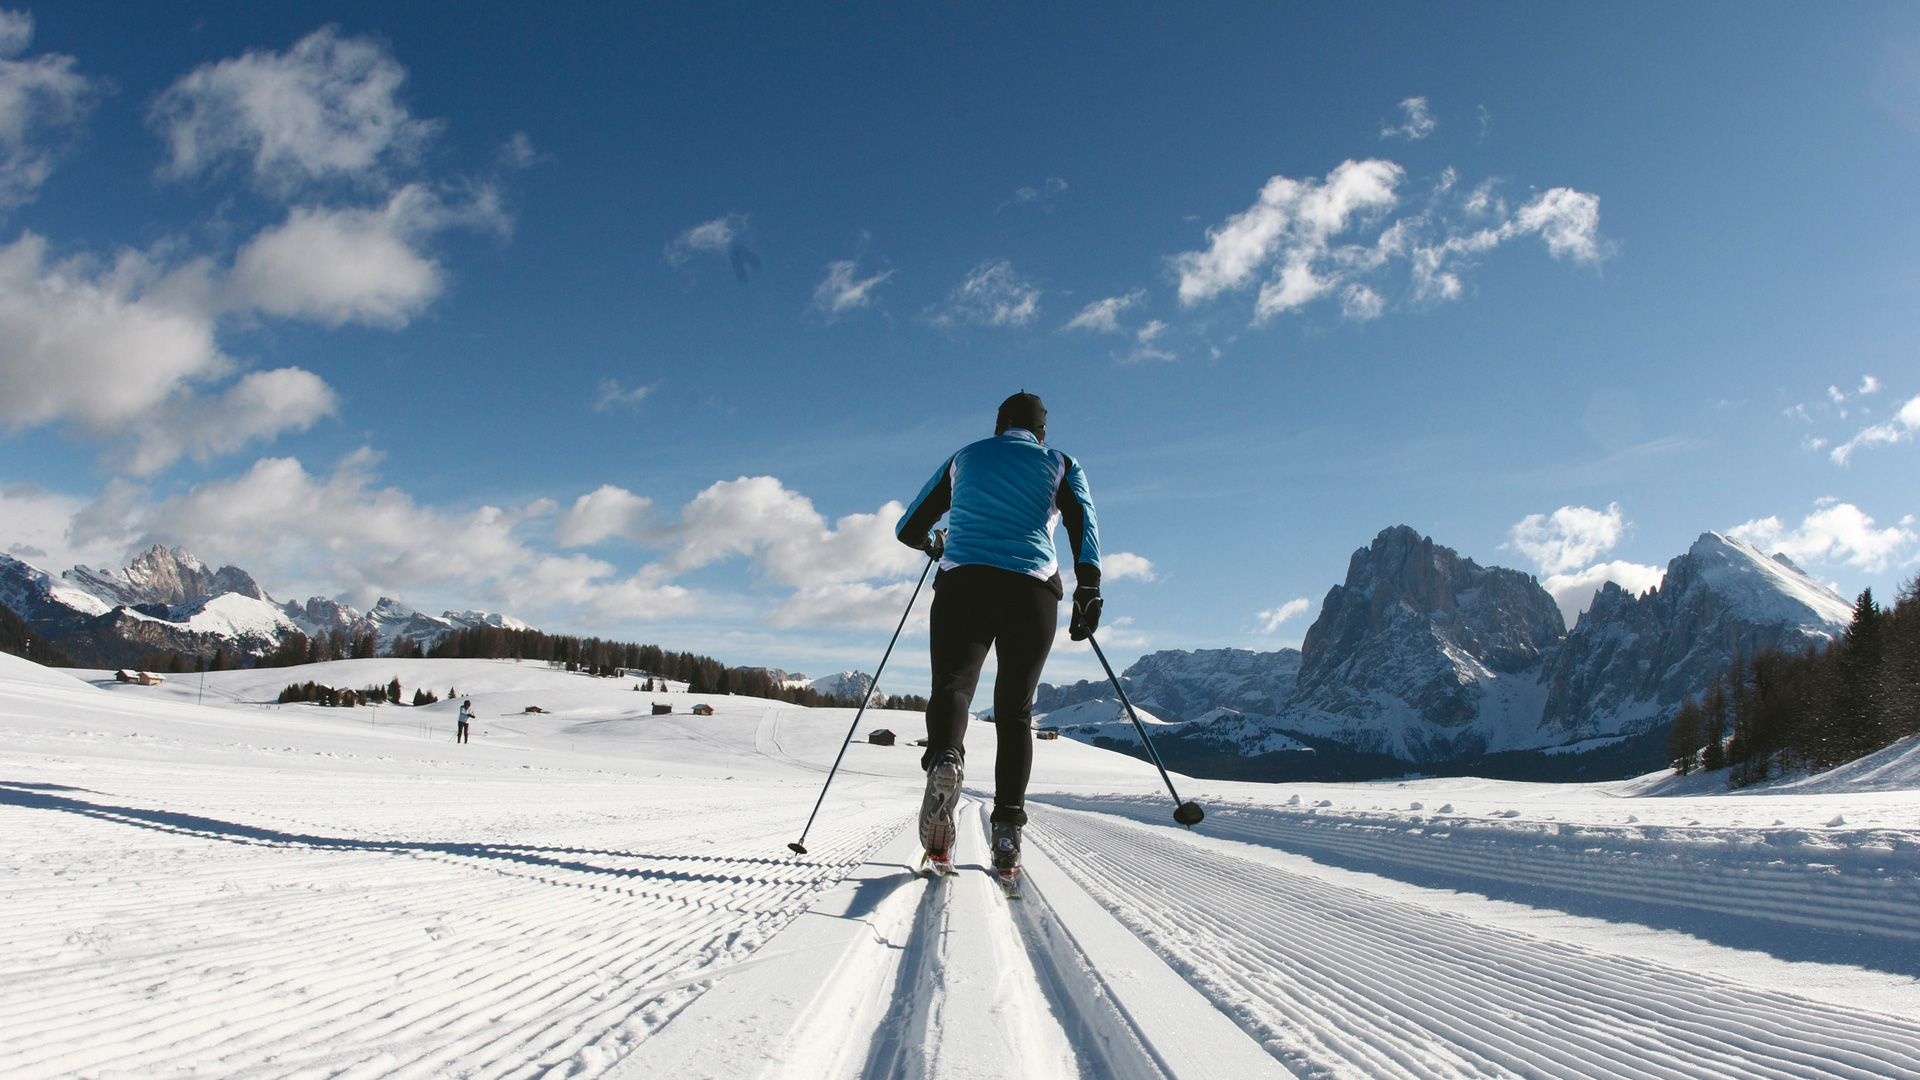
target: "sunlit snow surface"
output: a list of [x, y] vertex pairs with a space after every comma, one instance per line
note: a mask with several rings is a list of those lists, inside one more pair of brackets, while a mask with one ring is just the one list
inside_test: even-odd
[[[790, 854], [854, 713], [658, 691], [512, 662], [382, 659], [174, 678], [160, 687], [121, 686], [0, 657], [0, 1076], [398, 1076], [1920, 1076], [1920, 749], [1900, 746], [1840, 772], [1733, 795], [1697, 779], [1558, 786], [1468, 780], [1266, 786], [1174, 778], [1210, 815], [1195, 831], [1178, 829], [1151, 766], [1066, 739], [1036, 743], [1026, 897], [1008, 904], [982, 870], [993, 726], [974, 724], [957, 879], [934, 883], [913, 875], [918, 748], [862, 742], [883, 725], [910, 743], [925, 732], [917, 714], [869, 713], [798, 859]], [[453, 743], [454, 699], [430, 707], [335, 710], [265, 704], [293, 680], [356, 687], [400, 683], [472, 698], [479, 717], [470, 746]]]

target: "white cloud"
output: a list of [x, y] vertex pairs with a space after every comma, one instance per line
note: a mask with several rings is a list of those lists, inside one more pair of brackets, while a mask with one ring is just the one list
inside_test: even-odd
[[974, 268], [949, 297], [944, 307], [931, 317], [934, 325], [949, 326], [968, 324], [1001, 327], [1027, 325], [1037, 317], [1041, 291], [1018, 275], [1008, 260], [986, 261]]
[[1510, 235], [1538, 234], [1554, 258], [1568, 258], [1582, 262], [1597, 262], [1605, 255], [1605, 247], [1598, 236], [1599, 200], [1597, 196], [1563, 187], [1550, 189], [1523, 206], [1508, 227]]
[[125, 465], [135, 475], [150, 475], [187, 454], [203, 462], [216, 455], [230, 453], [256, 441], [268, 441], [290, 431], [304, 431], [322, 418], [336, 414], [339, 398], [325, 380], [303, 369], [291, 367], [247, 374], [222, 394], [210, 398], [180, 394], [130, 425], [135, 442]]
[[1402, 123], [1392, 126], [1382, 126], [1380, 133], [1381, 138], [1402, 138], [1412, 141], [1422, 140], [1431, 135], [1438, 125], [1431, 113], [1427, 99], [1423, 95], [1405, 98], [1399, 105], [1405, 117]]
[[858, 260], [840, 260], [828, 264], [826, 277], [817, 285], [813, 293], [812, 306], [833, 319], [849, 311], [868, 306], [871, 301], [873, 291], [892, 277], [896, 271], [889, 269], [864, 278], [858, 277]]
[[0, 213], [31, 201], [53, 172], [63, 146], [101, 95], [100, 87], [78, 73], [74, 57], [54, 54], [14, 60], [32, 44], [33, 16], [24, 12], [0, 11]]
[[1863, 376], [1860, 384], [1856, 391], [1858, 396], [1869, 396], [1877, 393], [1883, 388], [1881, 383], [1876, 376], [1869, 374]]
[[1549, 515], [1530, 514], [1510, 528], [1508, 547], [1533, 561], [1542, 574], [1561, 574], [1586, 565], [1618, 544], [1624, 533], [1626, 525], [1619, 503], [1611, 503], [1603, 510], [1574, 506], [1563, 506]]
[[1260, 624], [1258, 632], [1264, 635], [1274, 634], [1286, 623], [1307, 613], [1312, 608], [1312, 602], [1306, 598], [1297, 598], [1288, 601], [1275, 608], [1261, 611], [1255, 615]]
[[597, 388], [594, 409], [598, 412], [605, 412], [621, 406], [636, 406], [654, 391], [654, 385], [639, 385], [629, 388], [623, 387], [617, 380], [607, 379], [601, 381]]
[[534, 146], [530, 137], [524, 132], [515, 132], [497, 150], [496, 157], [500, 164], [507, 168], [521, 170], [530, 168], [544, 159]]
[[1101, 555], [1102, 580], [1107, 582], [1121, 580], [1138, 580], [1151, 583], [1157, 579], [1157, 574], [1151, 560], [1132, 552], [1115, 552]]
[[1140, 328], [1136, 333], [1136, 341], [1143, 345], [1150, 343], [1162, 336], [1168, 327], [1167, 323], [1161, 320], [1151, 320]]
[[48, 266], [46, 240], [26, 232], [0, 252], [0, 423], [18, 429], [71, 419], [95, 434], [114, 435], [119, 427], [154, 409], [189, 383], [225, 375], [233, 365], [217, 346], [212, 318], [204, 311], [159, 300], [165, 275], [147, 257], [130, 252], [104, 268], [78, 259]]
[[440, 295], [446, 283], [443, 267], [419, 250], [419, 245], [434, 233], [460, 226], [504, 233], [508, 225], [493, 190], [477, 189], [466, 203], [450, 204], [422, 185], [408, 185], [396, 191], [384, 206], [367, 209], [295, 208], [284, 223], [265, 230], [244, 244], [235, 256], [230, 301], [233, 306], [335, 326], [354, 323], [390, 328], [402, 327]]
[[1830, 452], [1830, 459], [1838, 465], [1848, 465], [1854, 453], [1863, 448], [1891, 445], [1911, 440], [1920, 428], [1920, 394], [1907, 401], [1890, 420], [1864, 428], [1844, 443], [1834, 447]]
[[589, 546], [611, 538], [621, 538], [633, 542], [644, 543], [656, 537], [659, 531], [652, 510], [652, 500], [613, 485], [604, 485], [594, 491], [579, 497], [568, 511], [556, 522], [555, 535], [561, 545], [567, 547]]
[[676, 267], [698, 254], [725, 254], [743, 237], [748, 225], [748, 217], [743, 214], [730, 214], [690, 227], [665, 247], [664, 257]]
[[1085, 330], [1098, 333], [1122, 333], [1124, 329], [1119, 322], [1120, 315], [1139, 304], [1145, 297], [1145, 290], [1135, 290], [1127, 294], [1104, 298], [1090, 303], [1063, 326], [1062, 330]]
[[158, 97], [149, 113], [149, 124], [167, 143], [168, 160], [162, 172], [175, 178], [195, 178], [243, 161], [254, 184], [270, 192], [286, 196], [309, 183], [335, 181], [384, 185], [391, 169], [412, 164], [441, 125], [413, 117], [398, 97], [407, 74], [381, 44], [369, 38], [343, 38], [330, 26], [306, 36], [286, 52], [256, 51], [194, 69]]
[[[839, 583], [801, 588], [779, 601], [767, 615], [768, 624], [778, 628], [811, 627], [855, 627], [890, 630], [900, 623], [917, 581], [906, 581], [877, 586], [862, 582]], [[911, 630], [922, 631], [927, 624], [931, 605], [923, 591], [906, 623]]]
[[1369, 321], [1381, 317], [1384, 313], [1386, 304], [1384, 298], [1378, 292], [1367, 286], [1355, 283], [1347, 286], [1341, 293], [1342, 313], [1344, 317], [1356, 321]]
[[1853, 504], [1826, 497], [1796, 526], [1789, 528], [1776, 516], [1754, 519], [1728, 530], [1728, 534], [1767, 552], [1784, 554], [1797, 563], [1842, 563], [1870, 573], [1878, 573], [1907, 555], [1920, 541], [1909, 520], [1880, 529], [1872, 517]]
[[1037, 205], [1044, 211], [1050, 213], [1053, 208], [1052, 199], [1068, 190], [1068, 182], [1061, 178], [1051, 177], [1038, 186], [1024, 186], [1016, 190], [1010, 198], [996, 209], [996, 214], [1011, 206], [1022, 205]]
[[1554, 598], [1568, 628], [1574, 626], [1583, 612], [1590, 607], [1596, 595], [1606, 583], [1613, 582], [1637, 597], [1660, 585], [1664, 578], [1664, 569], [1620, 560], [1592, 565], [1582, 570], [1553, 574], [1542, 579], [1541, 586]]
[[1362, 215], [1387, 212], [1397, 204], [1396, 189], [1405, 174], [1399, 165], [1383, 160], [1347, 161], [1330, 172], [1323, 182], [1274, 176], [1265, 183], [1255, 204], [1208, 231], [1208, 248], [1175, 256], [1171, 262], [1179, 278], [1179, 299], [1188, 307], [1248, 284], [1263, 266], [1280, 254], [1286, 263], [1309, 269], [1331, 239]]
[[[88, 511], [88, 500], [26, 484], [0, 483], [0, 552], [12, 553], [54, 574], [74, 565], [112, 563], [119, 559], [128, 537], [117, 535], [103, 537], [96, 532], [82, 533], [74, 524]], [[116, 498], [132, 499], [138, 489], [118, 482], [108, 488]]]

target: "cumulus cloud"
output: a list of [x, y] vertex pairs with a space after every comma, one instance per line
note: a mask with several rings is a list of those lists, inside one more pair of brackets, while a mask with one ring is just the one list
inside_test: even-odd
[[1258, 633], [1265, 635], [1274, 634], [1286, 623], [1307, 613], [1312, 608], [1312, 602], [1306, 598], [1295, 598], [1284, 603], [1275, 608], [1261, 611], [1255, 614], [1259, 624]]
[[134, 444], [124, 465], [134, 475], [151, 475], [187, 454], [202, 463], [217, 455], [234, 452], [251, 443], [270, 440], [288, 432], [308, 430], [315, 422], [336, 413], [339, 399], [331, 387], [317, 375], [299, 368], [290, 367], [246, 374], [224, 392], [212, 397], [180, 394], [131, 423]]
[[32, 15], [26, 12], [0, 11], [0, 213], [30, 202], [52, 174], [62, 150], [101, 95], [101, 86], [79, 74], [75, 58], [54, 53], [19, 59], [31, 44], [34, 28]]
[[1728, 530], [1728, 534], [1767, 552], [1783, 554], [1797, 563], [1842, 563], [1870, 573], [1880, 573], [1909, 554], [1920, 540], [1911, 516], [1894, 525], [1879, 527], [1871, 516], [1853, 504], [1829, 497], [1817, 501], [1814, 509], [1799, 524], [1789, 527], [1777, 516], [1754, 519]]
[[[102, 535], [101, 531], [76, 529], [76, 522], [88, 512], [89, 500], [27, 484], [0, 483], [0, 550], [32, 562], [41, 569], [56, 573], [70, 566], [117, 562], [129, 537], [120, 534]], [[120, 481], [108, 486], [115, 498], [131, 501], [139, 490]]]
[[196, 68], [163, 92], [149, 109], [148, 124], [166, 143], [168, 155], [162, 174], [186, 180], [242, 166], [258, 188], [285, 196], [315, 182], [342, 181], [383, 186], [394, 169], [412, 164], [440, 127], [439, 122], [414, 118], [399, 97], [407, 73], [377, 40], [343, 37], [330, 26], [306, 36], [286, 52], [256, 51]]
[[567, 547], [588, 546], [614, 537], [644, 544], [658, 535], [658, 526], [654, 519], [652, 500], [614, 485], [604, 485], [594, 491], [577, 498], [571, 508], [556, 521], [555, 535], [560, 544]]
[[1550, 514], [1530, 514], [1510, 528], [1507, 547], [1530, 559], [1543, 574], [1560, 574], [1585, 566], [1617, 545], [1624, 534], [1626, 525], [1619, 503], [1610, 503], [1603, 511], [1580, 506], [1562, 506]]
[[1138, 580], [1151, 583], [1157, 579], [1157, 572], [1149, 559], [1131, 552], [1104, 553], [1101, 557], [1103, 581]]
[[1541, 585], [1554, 599], [1568, 628], [1574, 626], [1582, 613], [1589, 608], [1598, 592], [1610, 581], [1637, 596], [1658, 587], [1664, 579], [1664, 570], [1659, 567], [1622, 561], [1612, 561], [1594, 565], [1581, 570], [1549, 575], [1541, 580]]
[[1920, 394], [1905, 403], [1891, 419], [1862, 429], [1845, 442], [1833, 447], [1829, 453], [1832, 461], [1840, 465], [1847, 465], [1855, 453], [1864, 448], [1891, 445], [1911, 440], [1920, 428]]
[[865, 307], [870, 304], [874, 290], [894, 276], [895, 270], [889, 269], [863, 278], [859, 276], [858, 260], [840, 260], [828, 263], [826, 276], [815, 288], [812, 299], [812, 307], [832, 319], [850, 311]]
[[1119, 321], [1121, 315], [1145, 299], [1145, 290], [1135, 290], [1124, 295], [1104, 298], [1088, 304], [1062, 327], [1062, 331], [1083, 330], [1099, 333], [1123, 333], [1124, 329]]
[[187, 384], [227, 374], [233, 363], [216, 345], [213, 320], [207, 312], [166, 300], [164, 270], [142, 254], [127, 253], [111, 265], [97, 266], [80, 259], [49, 264], [45, 239], [27, 232], [0, 251], [0, 424], [20, 429], [68, 419], [97, 434], [108, 434], [161, 404]]
[[422, 241], [440, 231], [457, 226], [504, 232], [507, 223], [493, 192], [480, 190], [467, 203], [451, 204], [422, 185], [408, 185], [396, 191], [383, 207], [338, 209], [296, 208], [282, 224], [266, 229], [244, 244], [235, 256], [230, 301], [233, 306], [335, 326], [353, 323], [389, 328], [401, 328], [439, 296], [445, 287], [445, 271], [419, 248]]
[[1405, 98], [1399, 105], [1404, 117], [1400, 124], [1389, 126], [1383, 125], [1380, 132], [1381, 138], [1402, 138], [1412, 141], [1422, 140], [1431, 135], [1438, 125], [1432, 114], [1427, 100], [1423, 95]]
[[1041, 291], [1017, 273], [1008, 259], [980, 263], [949, 296], [944, 306], [934, 313], [931, 321], [938, 326], [975, 325], [1000, 327], [1028, 325], [1037, 317]]
[[[777, 628], [816, 627], [852, 627], [890, 629], [899, 623], [916, 584], [908, 581], [883, 585], [855, 582], [801, 588], [776, 603], [767, 616], [768, 623]], [[922, 599], [908, 618], [908, 626], [915, 631], [923, 631], [927, 624], [930, 605]]]

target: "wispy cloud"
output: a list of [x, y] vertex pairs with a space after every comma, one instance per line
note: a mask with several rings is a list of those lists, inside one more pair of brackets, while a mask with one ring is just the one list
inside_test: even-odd
[[646, 399], [655, 389], [654, 385], [638, 385], [631, 387], [624, 387], [618, 381], [611, 379], [603, 379], [596, 388], [594, 411], [605, 412], [616, 408], [636, 406]]
[[1464, 273], [1489, 252], [1522, 237], [1539, 237], [1552, 258], [1594, 265], [1611, 255], [1614, 246], [1599, 234], [1599, 198], [1570, 188], [1550, 188], [1513, 210], [1485, 183], [1465, 191], [1451, 168], [1441, 175], [1420, 210], [1401, 214], [1405, 170], [1391, 161], [1347, 161], [1320, 180], [1273, 177], [1263, 186], [1257, 203], [1209, 230], [1206, 249], [1178, 254], [1171, 260], [1182, 304], [1191, 307], [1260, 281], [1254, 308], [1255, 324], [1335, 298], [1343, 317], [1357, 322], [1380, 318], [1392, 308], [1384, 279], [1391, 267], [1405, 265], [1409, 279], [1404, 291], [1414, 304], [1458, 300], [1465, 292]]
[[102, 94], [102, 85], [79, 74], [75, 57], [51, 53], [29, 58], [19, 58], [31, 45], [34, 29], [33, 16], [27, 12], [0, 11], [0, 214], [31, 201], [53, 173], [63, 149]]
[[682, 267], [697, 256], [706, 255], [725, 257], [738, 280], [744, 283], [761, 268], [761, 260], [746, 244], [744, 239], [749, 227], [749, 218], [746, 214], [734, 213], [692, 226], [666, 245], [662, 256], [671, 266]]
[[814, 290], [811, 306], [832, 320], [847, 312], [868, 306], [876, 289], [894, 276], [895, 270], [888, 269], [863, 278], [859, 276], [858, 260], [841, 260], [827, 264], [826, 275]]
[[1122, 314], [1141, 303], [1145, 297], [1145, 290], [1135, 290], [1124, 295], [1107, 297], [1088, 304], [1062, 327], [1062, 331], [1083, 330], [1090, 332], [1115, 334], [1125, 332], [1119, 320]]
[[1813, 511], [1791, 528], [1777, 516], [1754, 519], [1729, 529], [1727, 534], [1750, 543], [1764, 551], [1781, 553], [1797, 562], [1842, 563], [1870, 573], [1879, 573], [1907, 555], [1920, 541], [1912, 516], [1905, 517], [1897, 524], [1880, 528], [1872, 517], [1853, 504], [1829, 497], [1818, 500]]
[[1307, 613], [1312, 608], [1312, 601], [1306, 598], [1294, 598], [1274, 608], [1255, 613], [1258, 624], [1257, 632], [1263, 635], [1275, 634], [1285, 624]]
[[1400, 138], [1412, 141], [1424, 140], [1433, 133], [1438, 124], [1431, 112], [1427, 99], [1423, 96], [1412, 96], [1401, 101], [1399, 107], [1403, 115], [1402, 121], [1395, 125], [1383, 125], [1380, 132], [1381, 139]]
[[1845, 442], [1834, 447], [1829, 453], [1832, 461], [1843, 466], [1849, 464], [1854, 454], [1864, 448], [1892, 445], [1912, 440], [1916, 432], [1920, 432], [1920, 394], [1905, 403], [1891, 419], [1862, 429]]
[[1015, 327], [1030, 324], [1038, 315], [1041, 290], [1019, 275], [1007, 259], [984, 262], [975, 267], [941, 307], [932, 314], [931, 321], [938, 326], [976, 325], [999, 327]]
[[1010, 207], [1021, 206], [1036, 206], [1044, 212], [1050, 213], [1053, 209], [1053, 199], [1067, 191], [1069, 186], [1065, 179], [1050, 176], [1039, 185], [1020, 187], [995, 210], [996, 215]]

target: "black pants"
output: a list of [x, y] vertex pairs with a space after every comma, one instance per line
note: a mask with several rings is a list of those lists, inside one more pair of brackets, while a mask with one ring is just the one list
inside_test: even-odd
[[457, 742], [462, 743], [468, 742], [469, 724], [465, 722], [460, 722], [457, 727]]
[[1025, 824], [1024, 797], [1031, 771], [1033, 740], [1030, 725], [1034, 694], [1055, 634], [1060, 596], [1058, 583], [986, 566], [965, 566], [942, 572], [936, 580], [931, 616], [932, 690], [927, 711], [928, 745], [921, 764], [928, 769], [940, 753], [950, 748], [963, 754], [970, 707], [989, 647], [998, 661], [993, 706], [999, 746], [995, 769], [995, 808], [992, 820]]

